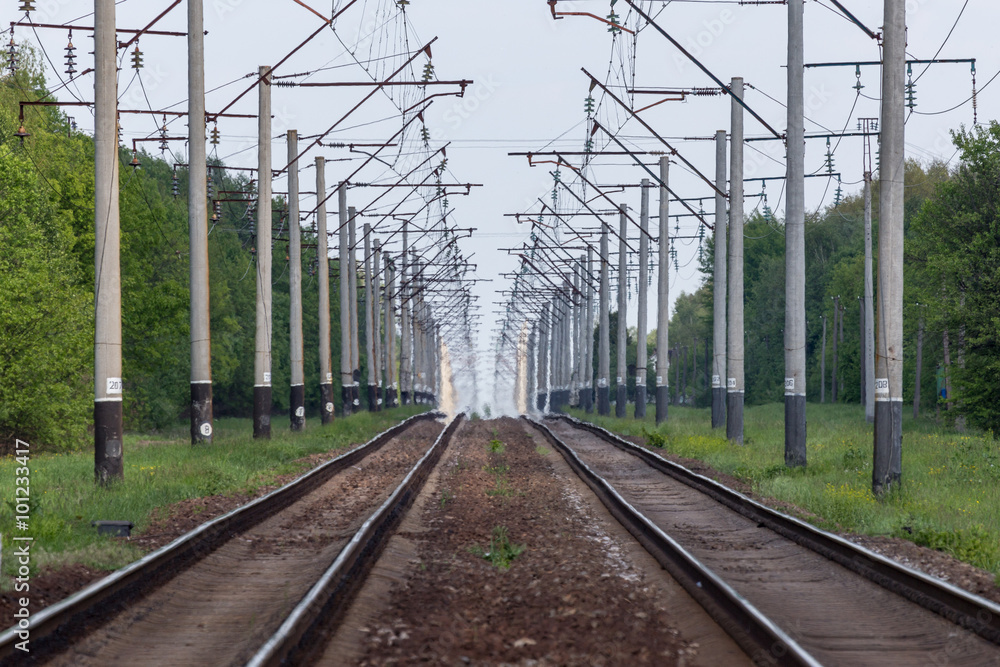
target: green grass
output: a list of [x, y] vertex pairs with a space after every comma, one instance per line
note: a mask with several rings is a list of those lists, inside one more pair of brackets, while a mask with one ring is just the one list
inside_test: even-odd
[[745, 412], [745, 446], [737, 447], [726, 442], [724, 430], [712, 432], [709, 410], [671, 407], [668, 421], [657, 428], [652, 413], [644, 420], [604, 418], [573, 411], [574, 415], [624, 435], [645, 436], [650, 445], [680, 456], [700, 460], [718, 470], [749, 483], [757, 494], [793, 504], [813, 515], [805, 518], [825, 528], [862, 534], [900, 537], [941, 550], [996, 574], [1000, 582], [1000, 445], [991, 434], [972, 432], [960, 433], [934, 425], [933, 420], [904, 418], [902, 488], [880, 500], [871, 494], [873, 432], [857, 405], [808, 405], [808, 468], [792, 470], [784, 466], [784, 409], [782, 404], [748, 407]]
[[[294, 461], [312, 454], [347, 448], [350, 444], [362, 443], [410, 415], [425, 411], [421, 408], [409, 406], [372, 414], [362, 412], [323, 428], [314, 420], [303, 433], [292, 434], [282, 421], [276, 421], [270, 441], [254, 441], [250, 420], [220, 419], [216, 425], [213, 445], [191, 447], [186, 425], [179, 425], [168, 433], [154, 436], [127, 434], [124, 445], [125, 480], [104, 489], [94, 484], [93, 452], [57, 453], [33, 453], [30, 460], [30, 507], [29, 530], [22, 532], [15, 529], [13, 504], [16, 468], [20, 465], [13, 456], [0, 459], [0, 525], [5, 555], [13, 553], [13, 535], [33, 537], [32, 572], [77, 563], [100, 569], [113, 570], [141, 557], [140, 549], [120, 541], [97, 536], [92, 520], [125, 520], [135, 523], [133, 535], [145, 531], [158, 509], [182, 500], [220, 494], [251, 492], [273, 481], [277, 476], [302, 471], [307, 466]], [[2, 574], [11, 575], [16, 565], [13, 558], [3, 558]], [[10, 579], [3, 576], [2, 585], [9, 588]]]
[[514, 559], [523, 553], [526, 549], [526, 545], [510, 543], [508, 529], [504, 526], [497, 526], [493, 528], [491, 540], [487, 550], [476, 545], [468, 549], [472, 554], [490, 561], [493, 566], [499, 569], [509, 569]]

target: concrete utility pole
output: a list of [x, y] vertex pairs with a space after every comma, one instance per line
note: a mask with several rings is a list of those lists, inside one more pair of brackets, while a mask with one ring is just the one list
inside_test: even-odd
[[545, 412], [548, 395], [548, 383], [547, 379], [549, 368], [548, 360], [549, 344], [549, 304], [545, 303], [542, 307], [541, 317], [539, 323], [539, 337], [537, 371], [537, 389], [538, 393], [536, 401], [537, 411]]
[[564, 308], [565, 317], [564, 330], [564, 344], [561, 352], [562, 356], [562, 374], [563, 378], [562, 401], [563, 412], [569, 406], [572, 392], [572, 364], [573, 358], [572, 353], [574, 344], [572, 334], [572, 323], [574, 316], [573, 300], [574, 296], [572, 282], [568, 279], [564, 282], [566, 294]]
[[863, 406], [867, 404], [865, 377], [866, 372], [865, 363], [866, 350], [865, 347], [865, 324], [864, 301], [863, 297], [858, 297], [859, 317], [859, 346], [860, 362], [859, 366], [860, 384], [860, 401]]
[[840, 297], [832, 297], [834, 304], [833, 344], [833, 363], [831, 385], [831, 401], [835, 404], [838, 400], [838, 385], [839, 363], [838, 336], [838, 332], [842, 315], [841, 314], [839, 301]]
[[419, 273], [419, 258], [411, 256], [412, 261], [410, 267], [412, 275], [409, 291], [409, 299], [411, 314], [412, 344], [412, 356], [410, 366], [410, 377], [411, 401], [415, 403], [423, 403], [420, 385], [422, 369], [422, 338], [423, 332], [421, 319], [422, 313], [420, 306], [423, 301], [419, 291], [420, 287]]
[[827, 317], [823, 314], [822, 319], [822, 330], [821, 379], [821, 403], [825, 403], [825, 378], [826, 356]]
[[401, 276], [400, 285], [400, 314], [401, 336], [400, 361], [399, 373], [401, 405], [406, 405], [412, 401], [412, 343], [411, 306], [409, 296], [411, 292], [408, 283], [410, 277], [409, 264], [408, 224], [406, 220], [402, 224]]
[[662, 156], [659, 162], [661, 186], [659, 200], [658, 286], [657, 321], [656, 399], [656, 423], [659, 424], [667, 420], [669, 400], [669, 260], [670, 256], [669, 227], [669, 190], [665, 187], [669, 182], [669, 157]]
[[94, 406], [95, 482], [104, 485], [124, 478], [123, 451], [123, 410], [120, 252], [119, 173], [117, 118], [117, 48], [115, 0], [95, 0], [95, 324], [95, 402]]
[[526, 368], [527, 384], [525, 394], [525, 402], [524, 406], [526, 413], [532, 412], [532, 397], [536, 395], [537, 391], [535, 376], [535, 358], [538, 327], [537, 322], [532, 326], [528, 337], [526, 355]]
[[743, 233], [744, 203], [743, 177], [744, 119], [743, 107], [735, 100], [736, 96], [742, 99], [744, 87], [743, 78], [732, 78], [730, 93], [734, 97], [731, 113], [730, 171], [730, 201], [728, 293], [729, 308], [727, 358], [727, 438], [738, 445], [743, 445], [743, 410], [745, 395], [744, 372], [744, 271]]
[[207, 156], [205, 122], [204, 28], [204, 11], [203, 0], [188, 0], [188, 107], [189, 129], [189, 194], [188, 199], [190, 263], [191, 421], [191, 444], [211, 443], [213, 430], [208, 239], [207, 186]]
[[371, 288], [372, 294], [372, 329], [373, 340], [372, 345], [374, 353], [374, 382], [376, 397], [376, 409], [381, 410], [384, 400], [383, 396], [382, 377], [383, 355], [381, 328], [382, 317], [381, 298], [382, 290], [380, 286], [381, 281], [378, 276], [382, 262], [381, 241], [375, 238], [373, 242], [374, 253], [371, 277], [373, 283]]
[[356, 228], [356, 211], [354, 207], [347, 207], [349, 250], [349, 289], [351, 348], [351, 372], [352, 376], [351, 389], [351, 396], [352, 410], [360, 410], [361, 403], [360, 396], [360, 382], [361, 376], [359, 336], [358, 289], [357, 281], [358, 271], [358, 264], [356, 258], [357, 247]]
[[803, 2], [793, 1], [788, 3], [788, 59], [787, 148], [787, 197], [785, 230], [786, 244], [786, 308], [784, 334], [785, 358], [785, 464], [789, 467], [803, 467], [807, 466], [806, 430], [805, 242], [804, 237], [805, 211], [805, 186], [804, 81], [804, 53]]
[[367, 376], [367, 391], [366, 396], [368, 412], [373, 412], [377, 410], [377, 393], [376, 346], [376, 337], [374, 329], [373, 295], [371, 261], [371, 224], [365, 223], [363, 227], [364, 247], [364, 270], [365, 320]]
[[609, 310], [610, 292], [609, 278], [610, 268], [609, 264], [608, 223], [602, 217], [601, 222], [600, 255], [601, 269], [599, 304], [600, 311], [598, 355], [599, 359], [597, 397], [598, 415], [606, 416], [610, 414], [610, 389], [609, 385], [610, 369], [610, 338], [609, 334], [610, 318]]
[[617, 356], [616, 391], [616, 417], [622, 418], [626, 417], [627, 395], [627, 299], [626, 295], [627, 281], [627, 255], [628, 249], [626, 243], [628, 230], [627, 225], [627, 207], [624, 203], [619, 206], [619, 236], [618, 269], [618, 286], [617, 303], [618, 311], [616, 352]]
[[587, 304], [589, 291], [589, 279], [586, 273], [586, 255], [582, 255], [577, 263], [579, 295], [578, 302], [577, 358], [577, 375], [578, 407], [585, 410], [587, 406], [587, 386], [588, 382], [586, 357], [588, 348], [587, 337], [592, 335], [592, 326], [587, 320]]
[[580, 387], [583, 372], [582, 337], [581, 339], [583, 302], [582, 292], [583, 286], [582, 261], [575, 261], [573, 267], [572, 320], [572, 344], [574, 356], [572, 358], [569, 404], [578, 407], [582, 407], [582, 391]]
[[873, 493], [880, 495], [901, 484], [903, 340], [903, 246], [905, 150], [905, 111], [904, 102], [906, 46], [905, 0], [885, 0], [882, 79], [880, 189], [878, 325], [875, 365], [875, 402]]
[[[715, 203], [714, 254], [713, 296], [713, 321], [712, 390], [712, 428], [720, 428], [726, 425], [727, 399], [727, 390], [723, 382], [727, 375], [727, 229], [728, 221], [727, 200], [722, 194], [716, 193]], [[725, 130], [718, 130], [715, 137], [716, 157], [716, 186], [720, 192], [726, 192], [727, 182], [727, 136]]]
[[647, 289], [649, 269], [648, 253], [649, 195], [650, 181], [646, 179], [641, 179], [640, 228], [638, 292], [637, 353], [636, 386], [634, 399], [635, 407], [634, 415], [636, 419], [644, 418], [646, 414], [647, 347], [646, 343], [647, 329]]
[[331, 345], [329, 262], [326, 198], [325, 157], [315, 157], [316, 175], [316, 191], [320, 203], [317, 209], [317, 257], [318, 263], [317, 274], [319, 287], [318, 291], [319, 357], [321, 420], [322, 424], [332, 423], [334, 419], [333, 385]]
[[924, 331], [924, 317], [922, 313], [919, 319], [917, 339], [917, 352], [914, 395], [913, 410], [914, 420], [919, 417], [920, 396], [922, 369], [922, 359]]
[[550, 377], [550, 411], [555, 412], [561, 411], [561, 390], [562, 376], [561, 353], [563, 342], [562, 336], [563, 332], [563, 301], [557, 294], [553, 300], [553, 323], [552, 327], [550, 361], [551, 366]]
[[585, 322], [585, 384], [586, 398], [585, 409], [588, 414], [592, 413], [594, 405], [594, 388], [593, 384], [594, 370], [593, 364], [594, 340], [593, 332], [594, 324], [594, 288], [591, 282], [594, 268], [593, 248], [588, 243], [586, 264], [587, 270], [587, 300]]
[[872, 173], [867, 171], [864, 175], [864, 207], [865, 240], [864, 275], [864, 336], [862, 344], [864, 367], [864, 381], [866, 390], [864, 394], [866, 421], [873, 423], [875, 419], [875, 396], [874, 392], [875, 374], [875, 332], [873, 278], [872, 200]]
[[395, 343], [395, 306], [396, 270], [393, 262], [387, 252], [384, 256], [385, 288], [384, 294], [385, 310], [385, 360], [384, 367], [385, 403], [385, 407], [397, 407], [397, 397], [396, 368], [397, 370]]
[[258, 199], [256, 229], [257, 252], [256, 295], [255, 379], [253, 413], [254, 417], [254, 437], [269, 439], [271, 434], [270, 414], [272, 402], [271, 369], [272, 313], [272, 244], [271, 233], [272, 217], [271, 112], [270, 67], [262, 66], [259, 70], [260, 82], [258, 86], [259, 95], [258, 170]]
[[288, 226], [289, 232], [290, 342], [290, 426], [292, 431], [302, 431], [305, 425], [304, 350], [302, 304], [301, 241], [298, 160], [298, 142], [297, 131], [289, 130], [287, 134], [287, 145], [289, 162], [288, 173]]
[[341, 341], [340, 370], [342, 388], [341, 393], [344, 417], [353, 413], [353, 404], [351, 386], [353, 381], [352, 370], [352, 353], [351, 285], [350, 276], [352, 269], [350, 262], [350, 242], [347, 221], [347, 188], [345, 183], [341, 183], [338, 188], [339, 252], [339, 278]]

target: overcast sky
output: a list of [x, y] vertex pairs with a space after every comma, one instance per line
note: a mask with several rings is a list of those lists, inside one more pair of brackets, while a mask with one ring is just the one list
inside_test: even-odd
[[[354, 59], [387, 76], [405, 51], [414, 52], [432, 39], [434, 74], [440, 80], [474, 79], [464, 98], [438, 97], [425, 116], [434, 149], [448, 141], [448, 180], [485, 184], [467, 197], [449, 197], [453, 224], [479, 230], [461, 246], [478, 266], [477, 277], [494, 280], [476, 286], [485, 318], [479, 331], [480, 371], [492, 377], [491, 331], [496, 323], [496, 291], [510, 287], [498, 274], [517, 269], [517, 260], [497, 248], [520, 246], [528, 231], [503, 214], [538, 211], [537, 197], [550, 202], [553, 164], [530, 168], [524, 157], [507, 157], [508, 152], [550, 149], [581, 151], [586, 137], [587, 69], [624, 99], [628, 88], [709, 87], [716, 85], [652, 28], [613, 37], [603, 23], [581, 16], [554, 21], [543, 0], [411, 0], [402, 22], [392, 0], [361, 0], [277, 70], [278, 75], [312, 72], [298, 81], [363, 81], [367, 76]], [[643, 2], [645, 10], [724, 82], [741, 75], [750, 86], [745, 101], [780, 133], [785, 129], [786, 6], [678, 0]], [[292, 0], [205, 0], [208, 110], [218, 111], [249, 86], [258, 66], [275, 64], [323, 24], [317, 16]], [[908, 52], [912, 58], [976, 58], [980, 88], [1000, 71], [1000, 54], [993, 45], [1000, 7], [984, 0], [907, 0]], [[917, 107], [907, 123], [907, 156], [927, 161], [955, 159], [948, 131], [973, 122], [971, 74], [969, 64], [915, 66]], [[858, 118], [879, 116], [879, 67], [862, 67], [859, 92], [854, 67], [806, 70], [807, 132], [856, 131]], [[146, 64], [137, 79], [125, 56], [120, 78], [121, 108], [186, 110], [186, 44], [184, 38], [147, 36], [139, 40]], [[714, 147], [701, 139], [729, 127], [730, 103], [727, 97], [707, 96], [659, 105], [641, 115], [704, 174], [714, 174]], [[274, 88], [274, 138], [293, 128], [305, 136], [323, 133], [369, 92], [360, 88]], [[878, 44], [820, 0], [805, 2], [806, 63], [879, 60]], [[421, 100], [418, 89], [399, 90], [371, 99], [327, 138], [331, 141], [382, 142], [401, 128], [399, 109]], [[234, 166], [255, 166], [256, 122], [225, 119], [218, 124], [223, 139], [216, 154]], [[660, 143], [597, 92], [597, 119], [637, 150], [659, 150]], [[38, 0], [35, 22], [92, 24], [93, 3], [75, 0]], [[746, 178], [782, 176], [785, 170], [781, 141], [747, 144]], [[860, 190], [863, 144], [857, 137], [834, 142], [836, 170], [841, 173], [846, 195]], [[587, 176], [600, 184], [636, 183], [646, 174], [626, 157], [596, 159]], [[677, 243], [679, 271], [671, 270], [671, 296], [698, 288], [697, 241]], [[143, 27], [171, 3], [166, 0], [125, 0], [118, 4], [118, 28]], [[304, 158], [302, 188], [312, 190], [314, 155], [353, 160], [328, 164], [327, 183], [335, 183], [361, 162], [344, 150], [320, 149]], [[66, 31], [16, 29], [16, 38], [41, 43], [62, 79]], [[679, 164], [671, 172], [673, 189], [682, 197], [705, 197], [704, 210], [712, 215], [711, 189]], [[836, 184], [824, 177], [807, 180], [807, 210], [816, 211], [832, 203]], [[882, 0], [844, 0], [861, 22], [876, 31], [882, 23]], [[161, 120], [128, 115], [122, 119], [125, 141], [154, 134]], [[978, 95], [979, 122], [995, 117], [1000, 85], [993, 85]], [[607, 16], [609, 0], [559, 1], [559, 11], [584, 11]], [[58, 93], [59, 99], [93, 99], [93, 79], [88, 75]], [[826, 141], [814, 140], [807, 144], [807, 173], [824, 171]], [[159, 29], [184, 31], [187, 18], [184, 2], [157, 24]], [[92, 66], [90, 33], [76, 32], [79, 71]], [[398, 171], [410, 168], [425, 157], [411, 150], [415, 135], [408, 134], [409, 147], [398, 149]], [[778, 180], [767, 184], [768, 205], [783, 217], [783, 184]], [[303, 0], [322, 15], [346, 6], [349, 0]], [[746, 184], [748, 214], [762, 206], [760, 183]], [[355, 180], [386, 181], [392, 176], [384, 165], [374, 165]], [[613, 200], [639, 209], [638, 189], [612, 193]], [[352, 189], [352, 204], [362, 208], [381, 191]], [[256, 113], [255, 90], [230, 109], [237, 113]], [[69, 110], [84, 131], [92, 130], [92, 115], [77, 109]], [[275, 168], [285, 167], [285, 141], [274, 139]], [[680, 235], [697, 234], [694, 218], [680, 218]], [[767, 136], [765, 127], [748, 116], [747, 135]], [[170, 135], [186, 135], [185, 120], [171, 120]], [[17, 19], [13, 2], [6, 2], [3, 25]], [[650, 105], [657, 97], [637, 94], [635, 107]], [[415, 77], [419, 78], [427, 58], [414, 60]], [[171, 144], [180, 161], [186, 152], [181, 142]], [[629, 8], [620, 1], [614, 8], [624, 20]], [[304, 197], [302, 211], [312, 210], [316, 200]], [[635, 325], [635, 302], [630, 305], [629, 324]], [[598, 134], [597, 149], [608, 142]]]

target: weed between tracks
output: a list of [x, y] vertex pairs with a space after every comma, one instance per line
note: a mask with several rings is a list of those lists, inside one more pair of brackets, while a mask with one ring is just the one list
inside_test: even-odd
[[474, 555], [489, 560], [491, 564], [499, 569], [509, 569], [513, 560], [526, 550], [526, 545], [510, 543], [506, 526], [497, 526], [493, 528], [491, 540], [487, 549], [477, 546], [473, 546], [468, 550]]
[[[312, 420], [306, 432], [293, 434], [276, 423], [271, 441], [253, 441], [250, 420], [225, 419], [217, 421], [213, 445], [192, 447], [184, 424], [167, 435], [125, 435], [125, 481], [105, 489], [94, 485], [93, 452], [65, 453], [36, 453], [31, 460], [31, 491], [30, 534], [34, 539], [32, 551], [32, 576], [47, 569], [79, 564], [101, 570], [114, 570], [142, 556], [142, 550], [127, 541], [98, 537], [91, 520], [126, 520], [134, 523], [133, 535], [139, 535], [169, 506], [182, 500], [217, 495], [252, 495], [281, 476], [301, 472], [309, 465], [299, 460], [313, 454], [343, 449], [354, 443], [362, 443], [405, 418], [425, 410], [411, 406], [375, 413], [358, 413], [324, 428]], [[0, 498], [13, 498], [16, 460], [0, 457]], [[6, 502], [0, 504], [0, 532], [3, 536], [3, 548], [12, 550], [13, 510]], [[3, 559], [2, 575], [12, 575], [17, 566], [16, 559]], [[10, 590], [11, 576], [1, 576], [0, 590]]]
[[606, 418], [573, 410], [573, 415], [625, 435], [644, 437], [648, 445], [682, 457], [700, 460], [720, 472], [747, 482], [757, 494], [784, 501], [815, 515], [807, 518], [825, 528], [862, 534], [898, 537], [942, 551], [995, 574], [1000, 586], [1000, 443], [990, 434], [969, 432], [961, 433], [935, 425], [931, 419], [913, 420], [904, 414], [903, 459], [903, 488], [878, 501], [871, 493], [873, 434], [858, 405], [808, 405], [808, 468], [790, 469], [784, 466], [783, 405], [749, 406], [745, 412], [745, 446], [738, 447], [728, 444], [724, 432], [710, 429], [710, 410], [670, 406], [669, 421], [657, 427], [652, 412], [643, 420]]

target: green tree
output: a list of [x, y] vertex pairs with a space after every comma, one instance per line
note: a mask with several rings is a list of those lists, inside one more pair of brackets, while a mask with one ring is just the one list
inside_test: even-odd
[[928, 306], [928, 316], [939, 326], [948, 328], [952, 336], [953, 388], [959, 411], [967, 416], [972, 424], [995, 432], [1000, 429], [1000, 387], [994, 380], [1000, 372], [1000, 124], [993, 120], [988, 126], [954, 132], [953, 138], [962, 155], [960, 165], [949, 180], [938, 185], [932, 196], [926, 200], [911, 226], [907, 259], [922, 275], [918, 295]]

